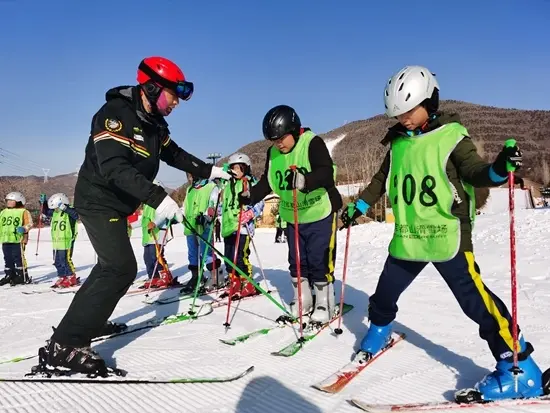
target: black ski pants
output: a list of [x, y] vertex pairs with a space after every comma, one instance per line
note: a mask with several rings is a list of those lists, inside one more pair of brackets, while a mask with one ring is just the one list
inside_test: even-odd
[[121, 217], [115, 213], [101, 212], [92, 212], [85, 210], [77, 210], [93, 247], [98, 257], [98, 262], [93, 268], [89, 276], [76, 294], [70, 306], [51, 338], [59, 344], [77, 347], [89, 346], [92, 338], [98, 336], [117, 305], [118, 301], [122, 298], [134, 281], [137, 271], [137, 262], [128, 236], [126, 217]]

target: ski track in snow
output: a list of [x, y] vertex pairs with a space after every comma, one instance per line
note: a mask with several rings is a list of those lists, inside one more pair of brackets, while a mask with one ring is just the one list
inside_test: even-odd
[[[354, 397], [370, 403], [398, 403], [449, 400], [455, 389], [471, 386], [495, 365], [486, 344], [478, 337], [476, 326], [464, 315], [434, 267], [428, 267], [402, 296], [395, 329], [407, 333], [406, 340], [381, 357], [365, 370], [339, 394], [330, 395], [311, 388], [312, 384], [323, 379], [350, 360], [366, 330], [368, 294], [373, 292], [385, 259], [393, 224], [372, 223], [352, 228], [346, 301], [356, 307], [343, 319], [344, 334], [336, 337], [327, 329], [295, 356], [287, 358], [270, 356], [270, 352], [281, 348], [297, 336], [291, 328], [278, 329], [267, 335], [233, 347], [222, 344], [217, 340], [268, 326], [281, 312], [264, 297], [232, 304], [232, 326], [226, 334], [223, 325], [228, 308], [222, 307], [201, 319], [138, 332], [96, 344], [96, 348], [105, 359], [130, 372], [128, 377], [143, 378], [152, 377], [165, 378], [229, 375], [254, 365], [255, 371], [236, 382], [217, 384], [123, 385], [23, 383], [0, 383], [0, 412], [173, 412], [222, 413], [313, 412], [358, 413], [346, 400]], [[37, 231], [33, 229], [27, 255], [31, 275], [41, 284], [18, 287], [0, 287], [0, 361], [36, 353], [64, 314], [74, 295], [49, 293], [26, 295], [20, 292], [48, 288], [55, 279], [49, 231], [42, 230], [38, 257], [34, 255]], [[548, 314], [550, 307], [550, 269], [547, 250], [550, 240], [550, 210], [526, 210], [517, 205], [516, 218], [519, 318], [524, 335], [535, 347], [534, 356], [543, 370], [550, 366]], [[506, 302], [510, 303], [508, 216], [505, 205], [500, 210], [494, 208], [478, 217], [474, 235], [476, 255], [485, 283]], [[259, 229], [255, 238], [269, 282], [280, 291], [274, 297], [288, 302], [292, 294], [287, 268], [287, 244], [273, 244], [274, 230]], [[186, 310], [189, 301], [159, 306], [143, 304], [144, 295], [122, 298], [111, 319], [131, 324]], [[186, 242], [180, 227], [166, 248], [166, 256], [175, 274], [188, 279]], [[96, 258], [82, 226], [74, 251], [74, 261], [82, 280], [88, 275]], [[0, 377], [20, 376], [36, 363], [36, 359], [10, 364], [0, 364]], [[336, 295], [340, 292], [345, 234], [341, 230], [338, 245]], [[132, 239], [139, 265], [138, 278], [145, 278], [140, 232], [135, 230]], [[490, 409], [496, 413], [548, 411], [548, 406], [516, 406]], [[492, 203], [507, 202], [504, 192], [495, 193]], [[260, 273], [256, 257], [252, 254], [254, 273]], [[150, 295], [170, 295], [174, 292], [157, 292]], [[474, 408], [467, 411], [474, 413], [487, 410]]]

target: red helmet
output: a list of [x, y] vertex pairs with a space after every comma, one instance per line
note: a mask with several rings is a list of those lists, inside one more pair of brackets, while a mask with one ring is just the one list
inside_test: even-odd
[[137, 82], [141, 85], [151, 81], [162, 87], [167, 88], [175, 92], [180, 99], [189, 100], [193, 94], [194, 86], [192, 82], [187, 82], [181, 69], [174, 63], [168, 59], [161, 57], [149, 57], [142, 60], [138, 68], [137, 75]]

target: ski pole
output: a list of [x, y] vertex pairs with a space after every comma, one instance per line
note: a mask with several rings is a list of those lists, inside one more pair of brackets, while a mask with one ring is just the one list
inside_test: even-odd
[[[347, 268], [349, 248], [350, 239], [351, 225], [347, 227], [346, 237], [346, 241], [344, 257], [343, 276], [341, 285], [340, 304], [339, 314], [338, 321], [338, 327], [334, 330], [335, 334], [339, 335], [343, 333], [343, 331], [341, 328], [342, 317], [343, 313], [344, 297], [346, 281]], [[352, 205], [352, 209], [354, 204], [349, 204]]]
[[[252, 245], [255, 254], [258, 261], [258, 262], [263, 279], [266, 288], [269, 288], [268, 285], [261, 261], [254, 242], [253, 238], [250, 233], [250, 231], [247, 225], [245, 225], [246, 229]], [[271, 291], [267, 289], [268, 293]]]
[[[293, 189], [294, 231], [295, 255], [296, 266], [298, 297], [299, 325], [300, 323], [300, 336], [299, 341], [304, 342], [305, 340], [303, 334], [303, 317], [302, 313], [303, 309], [302, 297], [301, 274], [301, 264], [299, 244], [299, 233], [298, 214], [297, 191], [295, 187]], [[296, 172], [297, 168], [296, 164], [289, 167], [292, 171]]]
[[[236, 266], [237, 263], [239, 246], [240, 242], [240, 233], [243, 217], [243, 207], [241, 204], [238, 219], [238, 225], [236, 233], [235, 249], [233, 262]], [[223, 325], [227, 328], [231, 327], [230, 326], [229, 318], [230, 314], [231, 300], [233, 292], [233, 279], [235, 276], [235, 268], [233, 268], [229, 278], [230, 282], [228, 296], [228, 303], [227, 308], [226, 321]], [[243, 191], [247, 191], [247, 179], [243, 177]]]
[[[514, 196], [515, 192], [514, 187], [514, 166], [507, 162], [509, 197], [509, 209], [510, 231], [510, 253], [511, 275], [511, 289], [512, 315], [513, 357], [513, 367], [509, 370], [514, 374], [515, 384], [515, 391], [518, 392], [518, 375], [523, 372], [518, 365], [518, 329], [517, 324], [518, 320], [517, 309], [517, 286], [516, 263], [515, 232], [515, 201]], [[513, 139], [508, 139], [505, 143], [505, 147], [512, 147], [516, 146], [516, 141]]]
[[151, 232], [153, 239], [155, 243], [155, 247], [157, 258], [153, 271], [153, 272], [145, 297], [148, 297], [152, 287], [152, 281], [156, 273], [159, 264], [161, 260], [163, 250], [168, 232], [168, 228], [166, 228], [165, 233], [163, 237], [162, 244], [162, 246], [159, 246], [158, 241], [153, 229]]
[[[203, 241], [209, 245], [212, 249], [225, 263], [236, 271], [241, 276], [245, 278], [254, 285], [254, 286], [260, 293], [268, 298], [274, 304], [286, 315], [293, 321], [298, 321], [295, 317], [291, 315], [289, 311], [277, 301], [259, 285], [249, 276], [237, 266], [228, 258], [219, 251], [215, 246], [208, 242], [205, 238], [200, 235], [198, 235]], [[183, 221], [184, 225], [192, 231], [196, 233], [196, 232], [191, 225], [185, 216], [183, 216]]]

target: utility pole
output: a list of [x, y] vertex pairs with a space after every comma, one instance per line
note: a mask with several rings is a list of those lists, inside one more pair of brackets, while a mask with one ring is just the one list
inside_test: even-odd
[[50, 170], [51, 169], [48, 169], [42, 168], [44, 175], [44, 183], [47, 183], [48, 179], [48, 174]]
[[216, 164], [216, 161], [222, 157], [220, 153], [210, 153], [209, 155], [208, 153], [207, 159], [211, 160], [212, 162], [212, 164]]

